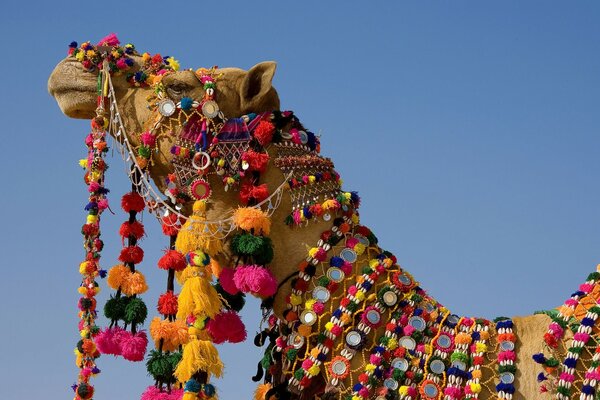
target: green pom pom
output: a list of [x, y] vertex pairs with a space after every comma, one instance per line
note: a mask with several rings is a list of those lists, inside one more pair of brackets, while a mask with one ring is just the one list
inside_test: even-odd
[[224, 306], [229, 309], [238, 312], [242, 310], [245, 304], [245, 294], [241, 292], [235, 295], [232, 295], [225, 291], [218, 282], [214, 287], [218, 293], [226, 302]]
[[152, 350], [149, 355], [146, 365], [148, 373], [157, 381], [165, 383], [176, 383], [176, 378], [172, 375], [181, 358], [181, 354], [179, 352], [169, 353], [163, 353], [156, 350]]
[[545, 365], [552, 368], [556, 367], [559, 365], [559, 361], [553, 357], [548, 359], [547, 360], [545, 364]]
[[267, 237], [262, 237], [262, 244], [254, 256], [255, 263], [261, 265], [265, 265], [269, 264], [272, 260], [274, 255], [273, 251], [273, 247], [271, 239]]
[[151, 149], [145, 146], [140, 146], [138, 149], [138, 155], [145, 158], [149, 158], [151, 153]]
[[296, 359], [298, 352], [298, 350], [296, 349], [291, 349], [286, 352], [286, 358], [290, 361], [292, 361]]
[[125, 309], [124, 321], [129, 324], [135, 325], [142, 324], [145, 320], [147, 316], [147, 308], [144, 302], [139, 298], [133, 298], [127, 305]]
[[294, 372], [294, 376], [297, 380], [301, 380], [304, 376], [304, 373], [302, 369], [300, 368], [299, 368]]
[[104, 306], [104, 314], [110, 321], [124, 320], [125, 316], [125, 310], [129, 301], [129, 297], [117, 297], [111, 296]]
[[258, 252], [262, 245], [263, 237], [257, 236], [248, 233], [245, 233], [234, 236], [232, 239], [231, 246], [232, 251], [237, 255], [242, 256], [254, 256]]

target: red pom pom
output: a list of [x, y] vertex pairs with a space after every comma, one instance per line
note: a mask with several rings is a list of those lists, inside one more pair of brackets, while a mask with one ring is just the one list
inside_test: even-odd
[[82, 230], [81, 231], [84, 236], [93, 237], [97, 236], [99, 231], [99, 228], [97, 224], [86, 224], [82, 226]]
[[258, 186], [254, 186], [250, 183], [246, 183], [241, 186], [240, 191], [240, 197], [241, 201], [245, 206], [250, 200], [254, 200], [257, 204], [264, 200], [268, 197], [268, 188], [266, 184], [263, 184]]
[[119, 256], [119, 260], [124, 263], [128, 263], [139, 264], [143, 259], [144, 253], [142, 249], [138, 246], [125, 246], [121, 251]]
[[135, 192], [131, 192], [126, 194], [122, 196], [121, 205], [122, 209], [127, 213], [133, 211], [140, 212], [144, 210], [145, 206], [145, 202], [141, 195]]
[[163, 234], [167, 236], [176, 236], [179, 231], [181, 227], [181, 222], [178, 215], [172, 213], [167, 216], [162, 218], [162, 226]]
[[162, 269], [167, 270], [172, 269], [178, 271], [184, 270], [187, 264], [185, 257], [181, 253], [176, 250], [167, 250], [163, 256], [159, 259], [158, 263], [158, 267]]
[[175, 315], [177, 314], [178, 306], [178, 300], [177, 296], [172, 291], [168, 291], [159, 297], [157, 309], [159, 313], [166, 316]]
[[269, 155], [266, 153], [262, 153], [256, 152], [252, 150], [249, 150], [242, 155], [242, 160], [248, 162], [250, 171], [254, 171], [265, 172], [269, 159]]
[[120, 236], [124, 239], [133, 236], [137, 241], [144, 236], [145, 232], [143, 224], [138, 221], [134, 221], [133, 223], [129, 223], [129, 221], [125, 221], [121, 226], [119, 232]]
[[239, 291], [234, 282], [234, 269], [228, 268], [223, 268], [219, 276], [219, 282], [222, 288], [228, 293], [232, 295], [235, 295], [239, 293]]
[[227, 311], [217, 315], [207, 323], [207, 329], [215, 344], [219, 344], [224, 342], [237, 343], [244, 341], [246, 339], [247, 335], [245, 327], [238, 314], [233, 311]]
[[259, 123], [254, 132], [254, 136], [259, 143], [264, 146], [271, 142], [275, 129], [274, 125], [270, 122], [262, 119]]

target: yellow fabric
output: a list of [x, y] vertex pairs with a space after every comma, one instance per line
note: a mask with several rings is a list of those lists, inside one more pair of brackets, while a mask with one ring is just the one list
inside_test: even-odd
[[193, 340], [184, 346], [182, 358], [173, 375], [178, 379], [178, 381], [183, 383], [190, 379], [192, 375], [199, 371], [205, 371], [210, 376], [220, 377], [222, 374], [223, 364], [218, 354], [217, 350], [211, 342], [206, 340]]

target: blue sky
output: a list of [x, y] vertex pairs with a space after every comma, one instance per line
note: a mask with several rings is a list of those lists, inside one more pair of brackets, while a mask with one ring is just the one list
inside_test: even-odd
[[[3, 154], [0, 160], [3, 220], [0, 231], [0, 260], [5, 277], [0, 282], [0, 342], [4, 344], [0, 366], [0, 398], [71, 398], [70, 385], [76, 376], [72, 352], [76, 340], [78, 264], [83, 255], [79, 230], [84, 218], [85, 191], [77, 161], [85, 152], [83, 140], [88, 123], [65, 118], [46, 91], [46, 80], [54, 65], [65, 55], [69, 41], [96, 40], [115, 31], [123, 42], [133, 42], [139, 50], [175, 56], [185, 68], [216, 65], [248, 68], [262, 60], [277, 60], [278, 69], [274, 82], [282, 100], [282, 108], [294, 110], [307, 127], [322, 134], [322, 152], [334, 160], [347, 189], [360, 191], [362, 220], [434, 296], [456, 313], [475, 316], [522, 315], [561, 304], [600, 260], [600, 157], [599, 100], [600, 94], [600, 6], [597, 2], [515, 1], [491, 2], [304, 2], [290, 5], [282, 2], [195, 2], [156, 6], [109, 1], [92, 5], [53, 1], [35, 5], [11, 2], [3, 7], [0, 26], [4, 55], [2, 63]], [[98, 362], [103, 372], [95, 381], [98, 399], [135, 399], [150, 382], [143, 366], [103, 356]], [[260, 353], [249, 343], [221, 347], [227, 376], [216, 383], [222, 399], [249, 398], [255, 386], [250, 380]], [[144, 297], [149, 305], [154, 304], [166, 278], [154, 265], [166, 243], [156, 222], [145, 216], [149, 236], [142, 244], [147, 254], [143, 267], [152, 287]], [[116, 231], [124, 218], [120, 213], [103, 217], [105, 268], [114, 264], [120, 246]], [[114, 204], [128, 187], [121, 161], [115, 156], [108, 178]], [[258, 304], [250, 303], [243, 317], [252, 337], [258, 326]]]

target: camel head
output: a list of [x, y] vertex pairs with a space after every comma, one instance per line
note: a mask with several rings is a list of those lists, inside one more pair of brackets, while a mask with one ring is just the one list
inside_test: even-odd
[[[164, 96], [176, 103], [185, 98], [200, 99], [204, 96], [204, 85], [194, 70], [179, 70], [178, 62], [173, 59], [145, 53], [141, 55], [134, 50], [132, 45], [120, 46], [115, 36], [109, 36], [95, 46], [86, 42], [78, 50], [73, 42], [68, 56], [55, 67], [48, 80], [48, 91], [56, 100], [63, 113], [71, 118], [88, 119], [95, 117], [98, 102], [99, 66], [103, 63], [98, 53], [103, 52], [104, 56], [114, 54], [111, 59], [111, 79], [115, 92], [119, 109], [125, 126], [128, 140], [136, 146], [140, 144], [139, 136], [152, 121], [153, 111], [148, 99], [152, 97], [156, 89], [155, 83], [159, 79]], [[250, 113], [260, 113], [279, 109], [279, 96], [271, 84], [276, 68], [276, 63], [270, 61], [260, 63], [246, 71], [239, 68], [218, 68], [214, 70], [216, 99], [219, 109], [226, 118], [238, 117]], [[165, 177], [174, 170], [170, 162], [173, 140], [166, 139], [159, 142], [158, 153], [149, 172], [155, 183], [162, 192], [165, 188]], [[140, 83], [140, 77], [148, 78]]]

